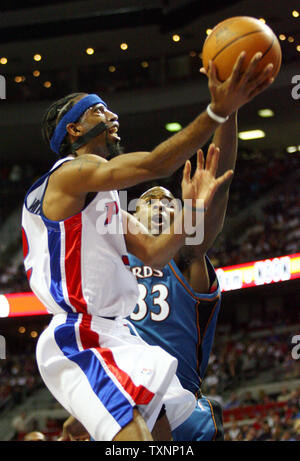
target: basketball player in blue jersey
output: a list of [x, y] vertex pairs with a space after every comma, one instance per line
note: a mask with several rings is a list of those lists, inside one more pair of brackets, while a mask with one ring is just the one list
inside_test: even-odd
[[[198, 399], [195, 410], [187, 420], [172, 432], [174, 441], [206, 441], [223, 440], [222, 409], [219, 403], [202, 396], [201, 386], [206, 370], [214, 338], [221, 298], [220, 289], [214, 269], [206, 254], [222, 228], [228, 200], [229, 186], [228, 182], [218, 190], [206, 215], [204, 229], [204, 241], [198, 246], [182, 247], [172, 260], [163, 268], [159, 270], [150, 268], [133, 255], [129, 255], [131, 268], [139, 283], [140, 295], [138, 303], [134, 311], [130, 316], [130, 320], [138, 333], [147, 343], [160, 346], [178, 359], [177, 375], [183, 387], [194, 393]], [[167, 223], [173, 219], [175, 211], [174, 196], [165, 188], [158, 186], [150, 189], [140, 196], [135, 215], [154, 235], [158, 235], [165, 230]], [[228, 168], [234, 169], [237, 155], [237, 115], [233, 114], [226, 123], [217, 129], [213, 141], [221, 148], [218, 175]], [[184, 175], [182, 183], [183, 192], [189, 179]]]
[[[60, 158], [47, 173], [37, 180], [26, 195], [22, 215], [24, 262], [31, 288], [53, 316], [49, 325], [40, 336], [37, 346], [37, 362], [42, 378], [54, 396], [68, 412], [81, 423], [95, 440], [152, 440], [151, 429], [162, 420], [160, 411], [164, 404], [171, 429], [175, 429], [192, 413], [195, 400], [193, 394], [181, 386], [176, 376], [177, 360], [161, 348], [145, 344], [140, 338], [132, 336], [124, 319], [134, 310], [138, 296], [138, 285], [129, 268], [127, 251], [152, 267], [164, 267], [184, 244], [186, 232], [176, 233], [176, 226], [182, 224], [186, 215], [197, 216], [196, 200], [201, 198], [208, 209], [215, 193], [230, 177], [232, 172], [228, 171], [215, 178], [219, 155], [218, 149], [212, 148], [196, 175], [191, 178], [183, 197], [193, 199], [193, 209], [184, 209], [171, 225], [169, 234], [154, 237], [131, 215], [121, 212], [117, 190], [170, 175], [190, 158], [231, 115], [272, 83], [269, 65], [255, 77], [255, 71], [261, 58], [259, 54], [255, 55], [245, 72], [241, 71], [245, 55], [241, 53], [230, 77], [223, 83], [218, 81], [214, 65], [210, 64], [209, 77], [210, 103], [206, 110], [180, 132], [171, 137], [150, 152], [136, 152], [118, 156], [118, 117], [98, 95], [82, 93], [70, 95], [56, 102], [47, 110], [43, 122], [43, 134], [50, 147]], [[190, 177], [190, 163], [185, 166], [186, 178]], [[127, 234], [123, 234], [123, 225], [128, 223]]]

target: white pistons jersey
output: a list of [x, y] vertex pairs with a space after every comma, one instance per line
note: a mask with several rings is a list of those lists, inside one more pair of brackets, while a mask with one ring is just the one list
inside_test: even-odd
[[22, 215], [22, 222], [24, 263], [31, 289], [52, 314], [63, 313], [80, 313], [95, 316], [114, 317], [119, 316], [124, 317], [130, 315], [136, 305], [139, 293], [137, 282], [130, 269], [123, 231], [121, 209], [117, 191], [108, 191], [98, 192], [94, 198], [80, 213], [61, 221], [53, 221], [46, 218], [42, 211], [43, 199], [50, 174], [59, 167], [63, 162], [73, 160], [72, 156], [57, 161], [51, 170], [34, 183], [26, 195]]

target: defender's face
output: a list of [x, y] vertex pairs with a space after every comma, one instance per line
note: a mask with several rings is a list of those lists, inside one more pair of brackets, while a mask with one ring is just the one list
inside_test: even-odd
[[170, 192], [166, 189], [159, 187], [151, 190], [140, 198], [137, 207], [137, 211], [135, 215], [151, 234], [158, 235], [170, 227], [173, 221], [177, 210], [177, 205], [176, 201]]

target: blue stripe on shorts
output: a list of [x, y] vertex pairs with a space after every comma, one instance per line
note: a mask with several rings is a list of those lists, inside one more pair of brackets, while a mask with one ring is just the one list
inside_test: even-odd
[[80, 351], [77, 344], [75, 330], [75, 325], [76, 319], [73, 314], [67, 316], [67, 322], [55, 328], [54, 334], [56, 342], [66, 357], [78, 365], [85, 374], [89, 382], [91, 387], [103, 405], [121, 427], [125, 427], [133, 418], [133, 408], [117, 386], [107, 373], [99, 360], [91, 349]]

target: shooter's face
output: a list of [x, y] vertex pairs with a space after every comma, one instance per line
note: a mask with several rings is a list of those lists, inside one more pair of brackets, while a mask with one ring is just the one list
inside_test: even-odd
[[104, 104], [99, 103], [86, 110], [77, 125], [77, 129], [81, 131], [83, 135], [101, 122], [105, 123], [107, 127], [106, 130], [90, 140], [88, 144], [90, 152], [96, 155], [99, 155], [105, 158], [109, 156], [114, 156], [120, 154], [120, 138], [118, 134], [119, 125], [118, 120], [118, 116], [106, 107]]
[[158, 235], [168, 229], [174, 219], [177, 209], [177, 205], [176, 201], [170, 192], [162, 188], [155, 188], [155, 190], [144, 195], [139, 200], [137, 208], [136, 216], [152, 235]]

